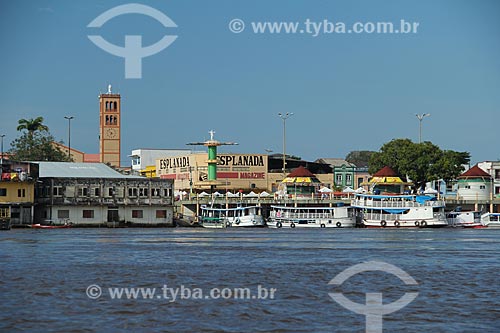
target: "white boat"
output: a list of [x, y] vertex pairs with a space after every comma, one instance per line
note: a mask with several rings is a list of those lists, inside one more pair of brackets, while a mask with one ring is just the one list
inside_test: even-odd
[[481, 220], [481, 211], [453, 211], [446, 214], [447, 221], [449, 226], [453, 227], [474, 228], [479, 228], [483, 227]]
[[313, 227], [320, 228], [330, 228], [351, 227], [355, 227], [355, 217], [350, 207], [345, 206], [337, 207], [308, 207], [302, 206], [298, 207], [288, 206], [271, 206], [272, 209], [267, 224], [269, 228], [309, 228]]
[[500, 213], [486, 213], [481, 216], [481, 224], [486, 227], [491, 228], [500, 228]]
[[444, 210], [445, 206], [445, 202], [432, 196], [400, 195], [383, 195], [361, 194], [355, 194], [351, 204], [355, 209], [360, 226], [369, 227], [393, 227], [397, 228], [404, 227], [444, 227], [448, 225]]
[[261, 207], [255, 206], [240, 207], [240, 206], [233, 208], [217, 208], [205, 206], [202, 206], [200, 220], [203, 227], [208, 228], [246, 227], [261, 227], [265, 226], [265, 222], [261, 214]]

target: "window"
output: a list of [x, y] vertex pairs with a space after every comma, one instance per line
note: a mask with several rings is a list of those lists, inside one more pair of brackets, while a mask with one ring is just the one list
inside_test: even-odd
[[342, 178], [343, 180], [342, 174], [337, 174], [336, 177], [336, 183], [338, 184], [342, 184]]
[[484, 189], [487, 187], [484, 185], [480, 185], [480, 189]]
[[78, 188], [78, 196], [80, 196], [87, 197], [89, 192], [87, 187], [82, 187], [84, 188]]
[[62, 196], [63, 192], [63, 190], [61, 186], [55, 186], [57, 187], [53, 187], [53, 195], [56, 196]]
[[113, 196], [114, 194], [114, 189], [113, 188], [109, 188], [108, 191], [108, 196]]
[[95, 188], [94, 191], [94, 195], [95, 197], [99, 197], [100, 195], [100, 188]]
[[500, 169], [495, 169], [495, 179], [500, 179]]
[[346, 174], [346, 185], [352, 185], [352, 175], [350, 174]]
[[140, 156], [133, 156], [132, 159], [132, 165], [139, 165], [141, 164], [141, 160]]
[[129, 197], [137, 197], [138, 192], [137, 188], [130, 188], [129, 187], [128, 192]]
[[143, 210], [132, 210], [132, 218], [143, 218]]
[[466, 185], [465, 188], [466, 189], [470, 189], [471, 188], [470, 185]]
[[83, 210], [83, 212], [82, 217], [84, 218], [88, 218], [93, 219], [94, 217], [94, 210]]
[[7, 196], [7, 189], [5, 188], [0, 188], [0, 196]]
[[164, 189], [164, 197], [169, 197], [170, 195], [169, 190], [168, 189]]
[[8, 218], [9, 216], [10, 211], [8, 207], [4, 208], [0, 208], [0, 218]]
[[165, 210], [156, 210], [156, 218], [158, 219], [162, 219], [166, 218], [167, 214], [167, 211]]
[[58, 210], [57, 217], [60, 219], [68, 219], [69, 217], [69, 210]]
[[18, 189], [18, 197], [24, 197], [26, 196], [25, 189]]

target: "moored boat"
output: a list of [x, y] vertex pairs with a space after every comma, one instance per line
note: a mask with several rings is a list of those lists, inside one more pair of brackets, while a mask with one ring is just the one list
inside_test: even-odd
[[474, 228], [480, 228], [484, 227], [481, 221], [481, 211], [463, 211], [457, 210], [459, 211], [453, 211], [446, 214], [447, 221], [449, 226], [451, 227]]
[[500, 213], [486, 213], [481, 216], [481, 223], [484, 227], [493, 228], [500, 228]]
[[444, 212], [445, 204], [443, 200], [438, 200], [434, 197], [428, 196], [406, 195], [380, 195], [356, 194], [351, 205], [356, 208], [360, 226], [369, 227], [393, 227], [397, 228], [404, 227], [444, 227], [448, 225]]
[[444, 227], [448, 225], [445, 214], [445, 202], [437, 198], [433, 195], [418, 195], [406, 194], [410, 192], [412, 183], [403, 181], [394, 170], [387, 166], [378, 171], [366, 185], [370, 186], [372, 194], [365, 194], [355, 193], [351, 204], [355, 209], [358, 224], [362, 227], [376, 227], [381, 228], [392, 227], [396, 228], [407, 227], [418, 227], [423, 228], [428, 227]]
[[351, 208], [346, 206], [332, 207], [318, 207], [300, 206], [296, 207], [292, 206], [271, 206], [271, 210], [267, 225], [271, 228], [315, 228], [336, 228], [355, 227], [355, 218]]
[[30, 227], [34, 229], [59, 229], [66, 228], [70, 228], [73, 226], [69, 223], [66, 223], [62, 225], [43, 225], [39, 223], [35, 224], [32, 224]]
[[217, 228], [240, 227], [261, 227], [265, 226], [265, 222], [261, 214], [261, 207], [257, 206], [250, 206], [244, 207], [240, 206], [233, 208], [218, 208], [202, 206], [200, 220], [202, 226], [206, 228]]

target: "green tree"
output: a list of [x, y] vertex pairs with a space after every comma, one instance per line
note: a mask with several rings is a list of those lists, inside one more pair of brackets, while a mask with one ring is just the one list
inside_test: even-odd
[[28, 132], [24, 133], [18, 138], [11, 142], [11, 148], [9, 152], [12, 154], [11, 159], [17, 161], [72, 161], [65, 152], [61, 151], [58, 147], [53, 144], [55, 141], [53, 136], [47, 131], [33, 131], [32, 133]]
[[355, 165], [358, 167], [368, 167], [371, 155], [375, 152], [372, 151], [351, 151], [345, 158], [346, 161]]
[[44, 118], [40, 116], [34, 119], [19, 119], [18, 124], [17, 131], [27, 130], [29, 135], [32, 137], [35, 132], [40, 131], [44, 131], [48, 132], [49, 128], [45, 125], [43, 123]]
[[469, 163], [471, 155], [467, 152], [457, 152], [449, 150], [444, 151], [430, 142], [414, 143], [408, 139], [395, 139], [382, 146], [379, 152], [376, 152], [371, 155], [369, 166], [369, 172], [373, 174], [383, 167], [388, 166], [401, 176], [407, 177], [413, 181], [416, 189], [423, 187], [426, 182], [441, 179], [448, 181], [454, 179], [462, 173], [464, 169], [463, 165]]

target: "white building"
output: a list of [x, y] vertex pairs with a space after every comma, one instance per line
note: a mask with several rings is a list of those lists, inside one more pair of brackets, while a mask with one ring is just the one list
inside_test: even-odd
[[142, 148], [133, 150], [129, 157], [131, 157], [132, 163], [132, 170], [139, 172], [147, 169], [147, 167], [155, 166], [157, 159], [165, 158], [188, 154], [192, 153], [192, 149], [146, 149]]
[[83, 226], [117, 226], [121, 225], [134, 226], [173, 226], [173, 180], [147, 178], [136, 176], [124, 175], [101, 163], [38, 162], [33, 162], [38, 165], [37, 181], [35, 185], [35, 222], [45, 224], [50, 223], [57, 224], [70, 223]]
[[493, 179], [493, 196], [499, 198], [500, 196], [500, 161], [484, 161], [486, 162], [482, 162], [478, 163], [478, 166], [483, 170], [489, 174]]
[[486, 172], [476, 165], [468, 170], [458, 177], [457, 199], [462, 200], [471, 200], [482, 201], [491, 199], [492, 191], [492, 177]]

